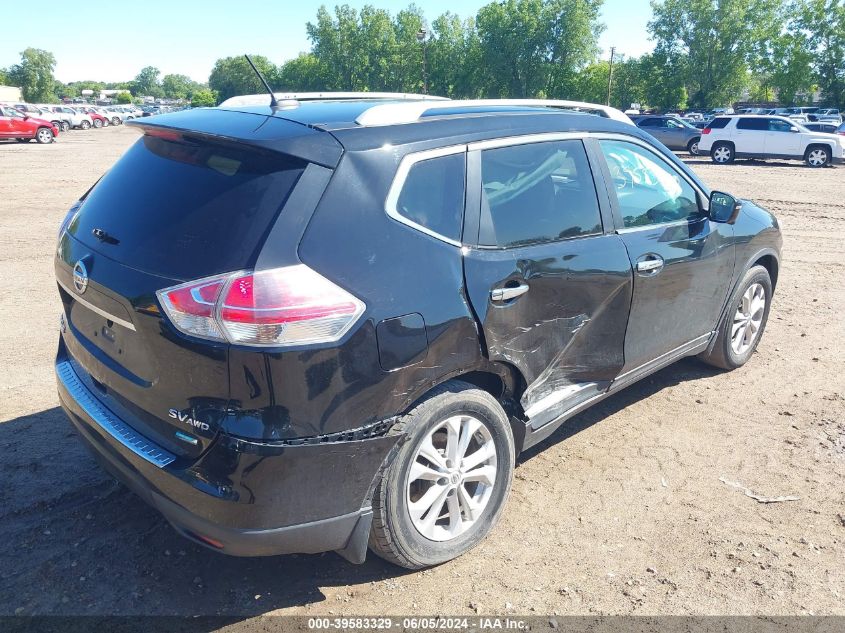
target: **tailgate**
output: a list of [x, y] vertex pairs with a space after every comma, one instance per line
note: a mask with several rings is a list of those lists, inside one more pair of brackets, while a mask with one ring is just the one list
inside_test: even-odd
[[[171, 333], [164, 325], [155, 301], [155, 291], [178, 282], [129, 268], [93, 251], [66, 233], [61, 239], [55, 267], [64, 316], [63, 341], [76, 372], [87, 388], [117, 415], [143, 435], [175, 454], [187, 457], [197, 457], [215, 437], [225, 414], [228, 394], [227, 345], [209, 342], [195, 343]], [[83, 291], [78, 290], [85, 274], [88, 279]]]

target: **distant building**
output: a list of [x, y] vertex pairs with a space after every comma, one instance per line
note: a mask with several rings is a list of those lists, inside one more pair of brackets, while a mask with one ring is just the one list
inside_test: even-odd
[[123, 89], [111, 89], [107, 90], [100, 90], [98, 101], [107, 101], [115, 98], [118, 94], [125, 93], [129, 94], [129, 90]]
[[22, 90], [18, 87], [0, 85], [0, 102], [12, 102], [17, 103], [23, 101]]

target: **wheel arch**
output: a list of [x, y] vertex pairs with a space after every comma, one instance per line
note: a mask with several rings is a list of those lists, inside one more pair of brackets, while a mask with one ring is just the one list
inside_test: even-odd
[[[751, 256], [747, 258], [744, 264], [741, 268], [737, 268], [737, 273], [731, 285], [714, 332], [718, 331], [729, 312], [730, 306], [730, 299], [734, 294], [738, 286], [741, 282], [748, 270], [757, 265], [761, 265], [768, 271], [772, 284], [772, 292], [774, 293], [777, 283], [779, 272], [779, 257], [777, 251], [771, 247], [767, 247], [754, 252]], [[705, 352], [708, 353], [712, 351], [718, 337], [714, 335], [711, 339]]]
[[450, 372], [442, 376], [414, 394], [400, 414], [403, 415], [412, 409], [432, 391], [450, 380], [459, 380], [473, 385], [493, 396], [503, 407], [508, 417], [513, 435], [516, 452], [521, 452], [527, 427], [521, 417], [523, 413], [519, 400], [527, 385], [525, 378], [517, 367], [509, 363], [497, 361], [493, 362], [487, 361], [477, 365]]
[[824, 141], [816, 140], [818, 141], [813, 141], [808, 144], [803, 155], [805, 160], [813, 148], [818, 147], [826, 149], [829, 153], [831, 158], [835, 155], [835, 150], [833, 142]]

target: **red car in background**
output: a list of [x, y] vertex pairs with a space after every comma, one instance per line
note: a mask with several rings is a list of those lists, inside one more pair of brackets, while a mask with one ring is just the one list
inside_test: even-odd
[[52, 143], [59, 132], [58, 128], [51, 122], [27, 116], [9, 105], [0, 105], [0, 139], [14, 138], [21, 142], [27, 142], [33, 138], [43, 144]]
[[88, 107], [77, 107], [77, 109], [88, 114], [91, 118], [93, 127], [98, 128], [107, 127], [110, 123], [108, 118], [97, 112], [94, 108]]

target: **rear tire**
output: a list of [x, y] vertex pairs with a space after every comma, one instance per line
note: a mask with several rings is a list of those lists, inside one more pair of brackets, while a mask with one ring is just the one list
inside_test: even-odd
[[38, 129], [35, 136], [36, 140], [39, 144], [47, 144], [52, 143], [54, 139], [54, 134], [49, 128], [43, 127]]
[[822, 145], [814, 145], [807, 148], [804, 159], [807, 166], [814, 168], [819, 168], [828, 166], [831, 162], [832, 157], [830, 148]]
[[120, 124], [121, 122], [120, 118], [118, 117], [113, 117], [111, 120], [112, 125], [116, 126]]
[[735, 152], [734, 147], [731, 143], [721, 142], [716, 142], [711, 149], [711, 159], [718, 164], [729, 164], [733, 162], [735, 158]]
[[694, 156], [698, 155], [699, 138], [695, 138], [690, 140], [687, 146], [688, 153]]
[[103, 121], [99, 119], [95, 119], [93, 123], [93, 127], [97, 129], [99, 129], [103, 127]]
[[[767, 322], [773, 294], [771, 279], [768, 271], [764, 266], [756, 265], [747, 271], [730, 299], [724, 319], [719, 328], [716, 340], [711, 350], [698, 356], [705, 363], [727, 370], [732, 370], [742, 366], [750, 359], [762, 337]], [[760, 305], [761, 298], [764, 303]]]
[[443, 563], [459, 556], [477, 545], [497, 522], [510, 490], [515, 460], [515, 448], [508, 417], [498, 402], [488, 393], [468, 383], [452, 380], [435, 389], [392, 428], [390, 433], [406, 435], [408, 439], [385, 470], [374, 491], [372, 504], [374, 517], [369, 540], [370, 549], [385, 560], [408, 569], [418, 569]]
[[87, 130], [91, 128], [91, 123], [87, 120], [83, 120], [80, 125], [80, 129]]
[[69, 122], [67, 121], [62, 121], [61, 128], [61, 132], [65, 133], [69, 131], [71, 127]]

